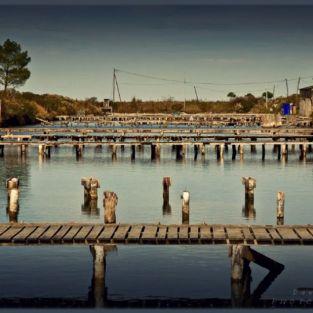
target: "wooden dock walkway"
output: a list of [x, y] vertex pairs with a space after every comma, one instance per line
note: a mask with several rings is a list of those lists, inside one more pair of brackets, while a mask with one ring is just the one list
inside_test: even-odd
[[137, 224], [91, 224], [69, 223], [4, 223], [0, 225], [0, 245], [24, 244], [106, 244], [110, 243], [115, 244], [212, 244], [238, 244], [261, 245], [313, 245], [313, 225], [286, 225], [282, 226], [264, 225], [235, 225], [205, 224], [185, 225]]

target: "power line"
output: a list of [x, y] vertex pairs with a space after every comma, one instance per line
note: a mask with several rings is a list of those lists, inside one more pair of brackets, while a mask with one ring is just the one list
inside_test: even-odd
[[[171, 79], [163, 77], [138, 73], [123, 70], [119, 69], [115, 69], [116, 72], [124, 73], [125, 74], [143, 78], [157, 80], [162, 81], [179, 83], [184, 84], [201, 85], [205, 85], [226, 86], [235, 86], [252, 85], [256, 85], [275, 84], [287, 82], [286, 81], [286, 79], [275, 80], [271, 81], [252, 81], [248, 82], [230, 83], [205, 82], [190, 81], [184, 80], [175, 79]], [[294, 81], [298, 80], [298, 76], [297, 78], [291, 78], [287, 79], [287, 81]], [[313, 78], [313, 76], [309, 76], [305, 77], [300, 78], [303, 79]]]

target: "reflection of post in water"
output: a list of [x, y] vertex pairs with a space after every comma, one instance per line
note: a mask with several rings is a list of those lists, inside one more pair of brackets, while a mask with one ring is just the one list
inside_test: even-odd
[[93, 257], [93, 273], [91, 285], [89, 293], [89, 301], [93, 307], [104, 307], [107, 299], [107, 289], [105, 285], [106, 267], [106, 257], [109, 252], [117, 249], [115, 245], [90, 245], [90, 251]]
[[243, 215], [248, 218], [255, 218], [256, 212], [254, 206], [254, 190], [256, 187], [256, 181], [254, 178], [250, 177], [242, 177], [242, 183], [245, 187], [245, 203], [243, 209]]
[[17, 222], [18, 213], [19, 209], [19, 179], [14, 177], [12, 178], [7, 179], [6, 183], [7, 193], [7, 212], [9, 216], [9, 221], [12, 222]]
[[169, 203], [169, 188], [171, 185], [171, 178], [169, 177], [164, 177], [163, 180], [162, 184], [163, 186], [163, 204], [162, 208], [163, 212], [163, 215], [170, 215], [171, 213], [171, 207]]
[[[248, 307], [256, 304], [263, 294], [270, 286], [276, 278], [284, 269], [284, 265], [283, 265], [252, 249], [246, 245], [231, 245], [229, 248], [229, 255], [231, 258], [231, 291], [232, 307]], [[269, 270], [270, 271], [267, 276], [263, 279], [253, 293], [251, 294], [250, 288], [251, 276], [251, 269], [248, 263], [253, 262], [260, 266]]]
[[116, 212], [116, 206], [118, 202], [118, 198], [116, 194], [114, 192], [108, 191], [104, 191], [104, 198], [103, 202], [104, 210], [104, 222], [107, 224], [115, 224], [116, 222], [116, 215], [115, 210]]
[[87, 200], [87, 202], [85, 197], [84, 202], [81, 207], [82, 212], [83, 214], [92, 215], [98, 216], [100, 213], [100, 211], [98, 207], [98, 203], [97, 199], [93, 199], [89, 200]]
[[189, 224], [189, 223], [190, 217], [189, 219], [190, 213], [190, 209], [189, 205], [190, 201], [190, 195], [188, 191], [184, 191], [181, 197], [182, 199], [182, 224]]

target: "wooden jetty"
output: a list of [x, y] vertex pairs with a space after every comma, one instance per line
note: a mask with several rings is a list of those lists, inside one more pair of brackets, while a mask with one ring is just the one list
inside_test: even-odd
[[229, 244], [270, 245], [313, 245], [313, 225], [286, 225], [282, 226], [262, 225], [237, 225], [205, 224], [185, 225], [137, 224], [91, 224], [69, 223], [4, 223], [0, 225], [0, 245], [51, 244], [158, 244]]

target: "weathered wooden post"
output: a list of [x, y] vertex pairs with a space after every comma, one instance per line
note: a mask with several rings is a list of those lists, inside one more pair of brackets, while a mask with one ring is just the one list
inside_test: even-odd
[[184, 191], [182, 194], [181, 199], [182, 197], [182, 224], [189, 224], [190, 216], [190, 205], [189, 207], [190, 201], [190, 195], [188, 191]]
[[242, 183], [245, 187], [245, 205], [246, 211], [251, 212], [252, 216], [254, 214], [255, 216], [254, 203], [254, 190], [256, 187], [256, 181], [254, 178], [250, 177], [242, 177]]
[[6, 180], [7, 195], [8, 201], [8, 211], [11, 212], [17, 212], [19, 208], [19, 179], [15, 177], [13, 177]]
[[162, 205], [163, 211], [163, 215], [167, 215], [171, 214], [171, 207], [169, 203], [169, 189], [171, 185], [171, 178], [169, 177], [164, 177], [163, 180], [162, 184], [163, 186], [163, 207]]
[[98, 194], [97, 189], [100, 188], [100, 184], [98, 180], [96, 178], [90, 177], [85, 177], [81, 179], [81, 184], [84, 188], [84, 195], [85, 203], [90, 201], [93, 200], [97, 200], [98, 198]]
[[300, 150], [300, 160], [305, 160], [306, 158], [307, 146], [306, 144], [302, 144], [299, 146]]
[[223, 159], [224, 155], [224, 144], [221, 144], [216, 146], [217, 160], [219, 160]]
[[238, 149], [239, 149], [240, 159], [243, 159], [244, 153], [244, 148], [243, 144], [239, 144]]
[[104, 220], [106, 224], [115, 224], [116, 222], [116, 207], [118, 202], [118, 198], [116, 194], [114, 192], [108, 191], [104, 191], [104, 198], [103, 202], [104, 208]]
[[277, 220], [277, 225], [283, 225], [284, 223], [284, 216], [285, 198], [285, 193], [283, 192], [277, 192], [277, 208], [276, 212]]
[[237, 149], [236, 150], [236, 145], [232, 145], [232, 160], [235, 160], [236, 159]]
[[135, 145], [131, 145], [131, 160], [135, 160], [136, 154], [136, 148], [135, 150], [136, 146]]

